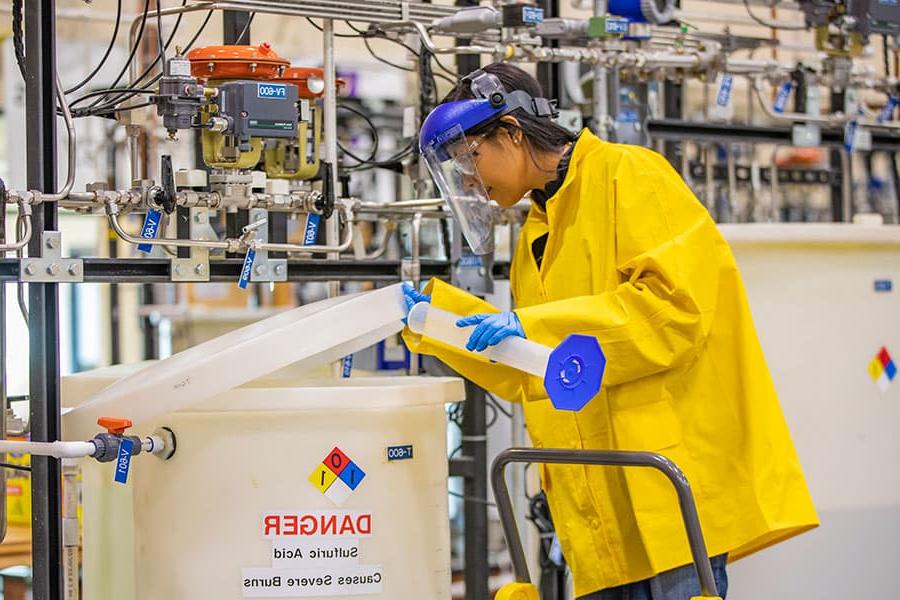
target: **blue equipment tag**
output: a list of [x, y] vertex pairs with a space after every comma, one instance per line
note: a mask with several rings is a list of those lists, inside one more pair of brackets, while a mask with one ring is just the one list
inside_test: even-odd
[[116, 463], [115, 482], [123, 484], [126, 484], [130, 467], [131, 458], [134, 445], [133, 439], [127, 438], [122, 438]]
[[849, 152], [853, 152], [858, 125], [858, 121], [855, 119], [848, 122], [845, 129], [844, 144], [844, 148]]
[[252, 267], [256, 254], [256, 250], [251, 247], [246, 254], [240, 275], [239, 286], [242, 289], [246, 289], [250, 280]]
[[[157, 237], [161, 220], [161, 213], [156, 210], [152, 209], [147, 212], [141, 232], [141, 237], [145, 239], [154, 239]], [[152, 251], [152, 244], [139, 244], [137, 248], [140, 252], [149, 253]]]
[[786, 110], [787, 103], [793, 90], [793, 82], [785, 82], [780, 86], [773, 108], [775, 112], [782, 113]]
[[342, 378], [350, 378], [351, 376], [353, 361], [353, 354], [345, 356], [342, 360]]
[[544, 12], [542, 8], [530, 6], [522, 6], [522, 20], [524, 23], [537, 24], [542, 23], [544, 16]]
[[606, 33], [612, 35], [627, 35], [629, 31], [629, 21], [626, 19], [614, 17], [607, 17], [606, 22]]
[[318, 238], [318, 234], [321, 217], [316, 213], [308, 213], [304, 235], [304, 245], [315, 245]]
[[722, 107], [727, 107], [730, 102], [733, 85], [733, 75], [726, 73], [722, 77], [717, 97], [717, 104]]
[[892, 292], [892, 280], [888, 279], [883, 280], [875, 280], [874, 284], [874, 288], [876, 292]]
[[896, 97], [892, 96], [889, 96], [888, 100], [881, 112], [877, 120], [879, 123], [883, 123], [892, 120], [895, 111], [898, 105], [898, 101]]

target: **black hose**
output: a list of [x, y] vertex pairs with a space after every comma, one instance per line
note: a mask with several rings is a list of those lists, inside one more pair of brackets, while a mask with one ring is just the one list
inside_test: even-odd
[[24, 0], [13, 0], [12, 5], [12, 18], [13, 40], [14, 50], [17, 63], [23, 80], [27, 79], [26, 75], [24, 37], [24, 17], [23, 13], [24, 7]]
[[118, 0], [117, 7], [116, 21], [111, 39], [103, 56], [95, 68], [80, 82], [69, 89], [65, 90], [65, 94], [70, 94], [80, 89], [93, 79], [94, 76], [103, 68], [115, 45], [120, 27], [122, 11], [123, 0]]

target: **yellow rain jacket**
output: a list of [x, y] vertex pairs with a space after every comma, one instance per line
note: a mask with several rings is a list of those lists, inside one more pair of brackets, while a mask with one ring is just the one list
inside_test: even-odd
[[[562, 187], [548, 200], [546, 213], [533, 204], [513, 258], [511, 283], [516, 309], [528, 339], [553, 347], [573, 332], [597, 337], [608, 361], [601, 391], [580, 413], [554, 410], [539, 378], [455, 350], [405, 331], [406, 341], [413, 351], [436, 356], [461, 374], [500, 397], [523, 404], [527, 427], [535, 447], [653, 451], [667, 456], [683, 469], [692, 485], [710, 555], [728, 553], [732, 561], [817, 526], [817, 517], [753, 324], [745, 292], [733, 255], [707, 212], [664, 158], [644, 148], [607, 143], [585, 130], [576, 145]], [[573, 573], [577, 596], [647, 578], [692, 562], [675, 493], [661, 473], [639, 469], [555, 465], [541, 467], [542, 482], [564, 553]], [[464, 315], [498, 310], [473, 296], [438, 280], [429, 288], [433, 305]], [[532, 255], [532, 241], [550, 232], [540, 271]]]

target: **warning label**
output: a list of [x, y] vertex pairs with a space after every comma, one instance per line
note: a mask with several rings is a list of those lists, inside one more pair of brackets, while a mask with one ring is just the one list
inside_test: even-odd
[[313, 569], [248, 568], [242, 570], [243, 584], [243, 596], [248, 598], [297, 597], [375, 594], [383, 592], [382, 568], [378, 566], [345, 565], [340, 567]]
[[383, 588], [383, 570], [381, 565], [360, 565], [360, 539], [372, 536], [372, 513], [365, 511], [312, 511], [302, 512], [270, 511], [262, 515], [261, 534], [272, 541], [271, 567], [250, 567], [242, 569], [241, 579], [243, 598], [305, 597], [376, 594], [381, 593]]

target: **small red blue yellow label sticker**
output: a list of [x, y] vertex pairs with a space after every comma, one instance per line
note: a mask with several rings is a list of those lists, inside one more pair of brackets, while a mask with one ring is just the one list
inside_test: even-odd
[[339, 448], [335, 447], [316, 468], [307, 480], [337, 506], [343, 506], [352, 494], [359, 486], [366, 476], [364, 471]]
[[886, 392], [897, 375], [897, 367], [886, 347], [882, 347], [878, 353], [868, 365], [867, 369], [870, 376], [882, 392]]

